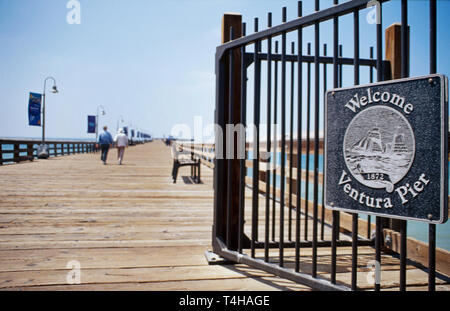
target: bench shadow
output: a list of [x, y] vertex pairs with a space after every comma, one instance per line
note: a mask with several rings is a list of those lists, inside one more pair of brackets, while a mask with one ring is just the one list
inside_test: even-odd
[[203, 184], [203, 183], [200, 179], [200, 182], [198, 183], [196, 183], [194, 179], [190, 176], [181, 176], [182, 180], [183, 180], [184, 184]]
[[185, 184], [193, 184], [193, 183], [192, 179], [188, 176], [181, 176], [184, 183]]

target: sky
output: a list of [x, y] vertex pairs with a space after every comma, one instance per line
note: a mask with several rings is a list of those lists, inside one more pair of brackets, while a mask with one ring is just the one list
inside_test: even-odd
[[[221, 18], [225, 12], [240, 12], [250, 34], [253, 29], [253, 18], [260, 17], [260, 29], [265, 29], [267, 12], [273, 12], [273, 25], [280, 24], [282, 7], [287, 6], [289, 21], [297, 17], [297, 1], [285, 0], [91, 0], [80, 0], [80, 24], [69, 24], [66, 18], [72, 9], [65, 7], [70, 0], [0, 0], [0, 108], [0, 137], [41, 137], [41, 127], [28, 126], [28, 92], [42, 93], [45, 78], [51, 76], [55, 78], [59, 94], [50, 93], [52, 82], [48, 83], [46, 94], [46, 138], [95, 138], [94, 134], [87, 134], [87, 115], [95, 115], [100, 105], [107, 114], [100, 116], [99, 126], [106, 125], [114, 132], [118, 126], [128, 126], [157, 137], [168, 136], [176, 124], [186, 124], [193, 128], [195, 117], [201, 117], [203, 126], [214, 122], [215, 90], [215, 49], [220, 44]], [[411, 76], [428, 75], [428, 1], [410, 1], [408, 17], [411, 29]], [[450, 70], [449, 49], [450, 1], [438, 0], [438, 72], [449, 76]], [[375, 46], [375, 25], [366, 21], [367, 9], [360, 12], [361, 57], [368, 58], [369, 46]], [[340, 41], [344, 46], [344, 57], [353, 56], [352, 17], [340, 18]], [[400, 0], [394, 0], [383, 5], [383, 29], [400, 19]], [[331, 22], [321, 24], [320, 42], [328, 44], [328, 55], [332, 55], [332, 43]], [[353, 74], [351, 68], [344, 71], [344, 86], [352, 85]], [[313, 42], [313, 28], [304, 30], [305, 54], [307, 42]], [[313, 12], [314, 1], [304, 1], [304, 16]], [[368, 83], [368, 71], [361, 69], [361, 83]], [[332, 0], [321, 1], [321, 8], [331, 7]], [[328, 86], [332, 85], [330, 73]]]

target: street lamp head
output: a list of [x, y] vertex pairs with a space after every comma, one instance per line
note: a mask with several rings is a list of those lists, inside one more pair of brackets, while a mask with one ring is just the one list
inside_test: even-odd
[[56, 86], [55, 84], [52, 88], [52, 93], [58, 93], [58, 91]]
[[97, 108], [97, 116], [100, 112], [101, 115], [105, 115], [106, 113], [105, 109], [102, 105], [98, 105]]

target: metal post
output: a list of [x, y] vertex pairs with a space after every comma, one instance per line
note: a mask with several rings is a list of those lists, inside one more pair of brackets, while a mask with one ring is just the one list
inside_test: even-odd
[[[286, 32], [283, 32], [281, 36], [281, 53], [282, 51], [281, 60], [281, 174], [280, 197], [280, 217], [279, 224], [280, 222], [279, 239], [279, 266], [284, 267], [284, 218], [285, 196], [285, 144], [286, 146], [285, 137], [286, 111], [285, 107], [286, 101]], [[287, 16], [287, 8], [283, 6], [282, 13], [282, 22], [285, 23]]]
[[[436, 238], [436, 224], [429, 224], [429, 239], [428, 262], [428, 287], [429, 291], [435, 291], [436, 289]], [[429, 46], [430, 54], [430, 74], [436, 73], [437, 68], [436, 64], [436, 60], [437, 56], [436, 49], [437, 45], [436, 40], [436, 29], [437, 25], [436, 18], [436, 0], [430, 0], [430, 48]]]
[[[239, 200], [238, 204], [239, 208], [238, 215], [238, 252], [242, 255], [242, 250], [244, 246], [244, 224], [245, 194], [245, 173], [246, 169], [245, 166], [246, 156], [244, 158], [239, 160]], [[247, 70], [245, 62], [245, 45], [241, 49], [241, 68], [240, 95], [241, 96], [240, 101], [241, 101], [240, 112], [242, 125], [245, 127], [246, 125], [246, 96]], [[242, 36], [246, 36], [246, 24], [242, 22]], [[246, 155], [245, 140], [244, 138], [244, 154]]]
[[[314, 95], [314, 160], [313, 167], [314, 165], [313, 188], [313, 229], [312, 252], [312, 277], [317, 277], [317, 245], [318, 223], [318, 184], [319, 150], [319, 128], [320, 90], [319, 86], [320, 82], [319, 50], [320, 46], [320, 32], [319, 23], [317, 22], [314, 26], [315, 39], [314, 40], [314, 86], [315, 90]], [[319, 1], [315, 0], [315, 12], [319, 11]], [[305, 173], [309, 175], [309, 172]]]
[[46, 79], [44, 82], [43, 103], [42, 110], [42, 145], [44, 145], [45, 141], [45, 83]]
[[[358, 250], [358, 213], [352, 213], [352, 258], [351, 281], [351, 286], [352, 290], [357, 290], [357, 264], [358, 258], [357, 254]], [[353, 20], [354, 32], [353, 30], [354, 40], [354, 85], [359, 85], [360, 81], [360, 72], [359, 49], [359, 10], [353, 12]]]
[[42, 115], [42, 146], [45, 142], [45, 99], [46, 81], [50, 79], [53, 80], [54, 85], [53, 87], [54, 93], [57, 93], [56, 84], [56, 82], [54, 78], [52, 77], [46, 77], [44, 81], [43, 96]]
[[[337, 233], [339, 229], [338, 226], [338, 211], [332, 210], [332, 230], [331, 253], [331, 266], [330, 270], [331, 278], [331, 283], [336, 285], [337, 251]], [[338, 62], [339, 40], [339, 29], [338, 18], [337, 16], [333, 18], [333, 88], [337, 88], [339, 85], [339, 67]], [[333, 0], [334, 5], [338, 5], [338, 0]]]
[[[272, 62], [271, 58], [272, 48], [272, 40], [269, 36], [267, 44], [267, 120], [268, 128], [267, 126], [266, 150], [269, 155], [268, 163], [267, 163], [265, 180], [266, 186], [266, 192], [265, 229], [265, 248], [264, 259], [267, 263], [269, 260], [269, 242], [270, 220], [270, 173], [271, 175], [270, 162], [272, 157], [270, 156], [271, 150], [271, 136], [270, 138], [271, 130], [271, 97], [272, 95], [271, 90], [272, 78], [271, 80], [272, 72]], [[272, 27], [272, 13], [268, 12], [268, 28]]]
[[[254, 112], [253, 116], [255, 129], [253, 144], [253, 156], [252, 201], [252, 218], [251, 241], [251, 253], [252, 257], [255, 257], [255, 242], [258, 241], [258, 222], [259, 194], [259, 161], [260, 157], [259, 140], [260, 135], [259, 131], [260, 115], [260, 101], [261, 75], [260, 77], [261, 69], [261, 64], [258, 55], [260, 51], [260, 42], [256, 40], [254, 50], [254, 80], [255, 78], [254, 87]], [[258, 33], [258, 18], [254, 18], [254, 31]]]
[[[302, 61], [303, 43], [302, 45], [303, 37], [303, 28], [299, 27], [298, 29], [297, 38], [298, 49], [297, 62], [298, 69], [297, 72], [298, 76], [297, 81], [297, 93], [298, 91], [297, 100], [297, 172], [296, 195], [296, 225], [295, 248], [295, 271], [298, 272], [300, 271], [300, 249], [301, 219], [300, 215], [301, 209], [301, 168], [302, 146], [302, 86], [303, 78]], [[302, 17], [302, 3], [300, 0], [298, 3], [298, 17]]]
[[[404, 0], [402, 0], [401, 5], [401, 17], [402, 21], [401, 26], [401, 72], [402, 78], [409, 77], [409, 57], [408, 53], [409, 49], [408, 27], [407, 10], [407, 2]], [[400, 291], [406, 291], [406, 271], [407, 249], [407, 220], [400, 220], [400, 231], [401, 235], [400, 246]]]
[[105, 111], [104, 107], [102, 105], [98, 105], [97, 107], [96, 124], [96, 137], [95, 141], [97, 142], [98, 138], [98, 131], [99, 115], [99, 108], [103, 109], [102, 110], [102, 115], [106, 114]]
[[[380, 22], [376, 27], [376, 47], [377, 45], [376, 55], [377, 81], [379, 82], [383, 80], [382, 65], [382, 22], [381, 24], [382, 16], [382, 5], [380, 4], [379, 8], [379, 12], [380, 16], [378, 17]], [[382, 227], [384, 220], [380, 217], [378, 215], [375, 219], [376, 224], [375, 247], [375, 259], [377, 264], [378, 262], [378, 267], [379, 271], [375, 271], [381, 275], [381, 254], [382, 232]], [[375, 283], [374, 290], [379, 292], [381, 289], [381, 279], [378, 279]]]

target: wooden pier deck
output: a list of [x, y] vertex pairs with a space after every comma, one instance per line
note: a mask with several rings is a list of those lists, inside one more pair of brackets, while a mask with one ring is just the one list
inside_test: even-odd
[[[131, 147], [126, 150], [124, 164], [120, 166], [115, 162], [116, 150], [110, 150], [108, 165], [102, 165], [99, 154], [81, 154], [9, 165], [0, 166], [0, 289], [21, 290], [266, 290], [309, 289], [303, 286], [242, 265], [208, 265], [203, 253], [210, 249], [213, 208], [212, 169], [202, 168], [202, 184], [186, 184], [182, 178], [190, 173], [188, 168], [180, 169], [177, 184], [172, 184], [169, 178], [172, 165], [169, 148], [159, 141], [150, 143]], [[81, 268], [81, 284], [67, 284], [67, 275], [71, 270], [66, 265], [73, 260], [79, 261]]]
[[[211, 248], [213, 209], [212, 169], [202, 167], [202, 184], [190, 184], [188, 167], [180, 169], [177, 184], [172, 184], [169, 178], [172, 165], [169, 148], [159, 141], [131, 147], [126, 150], [124, 163], [121, 167], [115, 162], [116, 150], [110, 150], [108, 166], [102, 165], [98, 154], [81, 154], [4, 166], [0, 167], [0, 290], [312, 290], [307, 287], [241, 264], [233, 265], [208, 265], [203, 253]], [[382, 278], [385, 289], [396, 289], [398, 285], [398, 259], [384, 254]], [[338, 281], [350, 284], [350, 248], [343, 247], [338, 249]], [[409, 265], [407, 274], [409, 289], [426, 290], [427, 278], [426, 271], [414, 265]], [[368, 272], [367, 263], [374, 258], [371, 246], [359, 249], [360, 289], [372, 289], [371, 285], [365, 282]], [[67, 278], [72, 268], [66, 265], [74, 260], [80, 263], [80, 284], [69, 284]], [[319, 251], [320, 265], [324, 267], [322, 277], [327, 278], [326, 268], [329, 264], [329, 249], [322, 247]], [[302, 248], [302, 271], [310, 269], [310, 250]], [[437, 290], [449, 289], [446, 278], [437, 277]], [[272, 257], [276, 260], [277, 250], [273, 250]], [[327, 227], [325, 235], [331, 234]], [[247, 198], [251, 202], [250, 190]]]

